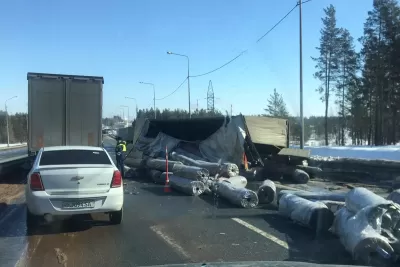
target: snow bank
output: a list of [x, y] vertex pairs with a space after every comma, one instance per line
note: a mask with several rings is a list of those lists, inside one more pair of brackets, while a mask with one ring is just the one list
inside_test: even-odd
[[[19, 146], [25, 146], [28, 144], [26, 143], [13, 143], [15, 144], [10, 144], [10, 147]], [[0, 149], [5, 148], [7, 148], [7, 144], [0, 144]]]
[[334, 146], [324, 147], [322, 146], [318, 147], [314, 147], [306, 146], [305, 149], [309, 149], [311, 152], [311, 156], [321, 157], [344, 158], [372, 159], [393, 160], [400, 161], [400, 146], [396, 146], [378, 146], [374, 147], [370, 146]]

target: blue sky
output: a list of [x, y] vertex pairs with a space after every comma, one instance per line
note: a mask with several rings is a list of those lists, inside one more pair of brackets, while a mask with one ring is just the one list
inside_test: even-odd
[[[214, 107], [228, 111], [233, 105], [233, 113], [254, 114], [263, 113], [268, 97], [275, 87], [282, 94], [291, 114], [299, 115], [299, 22], [298, 9], [294, 12], [260, 42], [255, 41], [267, 31], [296, 4], [296, 0], [209, 0], [195, 1], [173, 0], [80, 1], [30, 0], [2, 0], [0, 6], [0, 108], [8, 97], [19, 96], [8, 103], [10, 113], [27, 110], [27, 72], [39, 72], [104, 76], [104, 92], [103, 117], [121, 114], [120, 105], [131, 105], [131, 117], [134, 109], [134, 100], [125, 100], [125, 96], [137, 98], [139, 108], [151, 108], [153, 95], [151, 86], [141, 85], [138, 81], [153, 82], [156, 87], [156, 98], [162, 98], [175, 89], [186, 77], [187, 63], [185, 58], [167, 55], [166, 50], [190, 56], [190, 75], [203, 73], [216, 68], [234, 57], [243, 50], [249, 49], [242, 57], [226, 67], [209, 75], [191, 79], [192, 110], [196, 108], [198, 99], [199, 108], [206, 108], [206, 96], [209, 80], [212, 80], [216, 99]], [[333, 3], [337, 10], [338, 26], [346, 27], [356, 39], [362, 35], [363, 24], [372, 5], [372, 0], [313, 0], [303, 5], [303, 35], [304, 111], [306, 116], [324, 114], [324, 106], [315, 90], [320, 83], [313, 78], [314, 64], [310, 56], [317, 56], [323, 8]], [[184, 84], [180, 90], [169, 98], [155, 102], [158, 108], [188, 108], [187, 84]], [[332, 103], [330, 113], [335, 113], [336, 109]]]

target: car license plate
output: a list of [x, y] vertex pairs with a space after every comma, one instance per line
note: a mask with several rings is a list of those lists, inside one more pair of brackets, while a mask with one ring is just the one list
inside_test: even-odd
[[93, 201], [72, 201], [70, 202], [63, 202], [63, 205], [62, 205], [64, 209], [79, 209], [90, 208], [94, 208], [95, 204], [95, 202]]

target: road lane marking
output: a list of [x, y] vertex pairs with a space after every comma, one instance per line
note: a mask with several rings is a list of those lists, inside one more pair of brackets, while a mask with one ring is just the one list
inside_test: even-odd
[[288, 243], [272, 235], [267, 233], [256, 227], [238, 218], [233, 218], [231, 219], [238, 223], [255, 232], [266, 238], [282, 247], [286, 249], [289, 249]]
[[16, 212], [23, 207], [14, 207], [12, 208], [11, 209], [11, 210], [7, 212], [5, 212], [6, 214], [2, 216], [2, 218], [0, 220], [0, 225], [2, 224], [10, 217]]
[[190, 259], [191, 257], [175, 240], [163, 232], [159, 226], [152, 226], [149, 228], [153, 231], [160, 237], [177, 252], [183, 257], [186, 259]]
[[[29, 265], [28, 264], [28, 263], [34, 254], [42, 239], [42, 236], [37, 236], [37, 237], [34, 243], [32, 237], [31, 242], [27, 241], [29, 240], [25, 241], [28, 242], [25, 246], [21, 255], [20, 259], [16, 262], [15, 267], [20, 267]], [[29, 249], [29, 242], [31, 244], [33, 244], [32, 247], [34, 248], [30, 249]]]

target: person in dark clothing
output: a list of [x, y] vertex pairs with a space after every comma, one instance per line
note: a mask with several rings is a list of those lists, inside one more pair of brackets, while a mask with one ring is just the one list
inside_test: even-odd
[[115, 150], [117, 167], [121, 173], [122, 178], [124, 178], [124, 161], [125, 155], [124, 150], [126, 151], [126, 149], [124, 149], [124, 146], [125, 146], [122, 140], [118, 140], [117, 146], [116, 146]]

